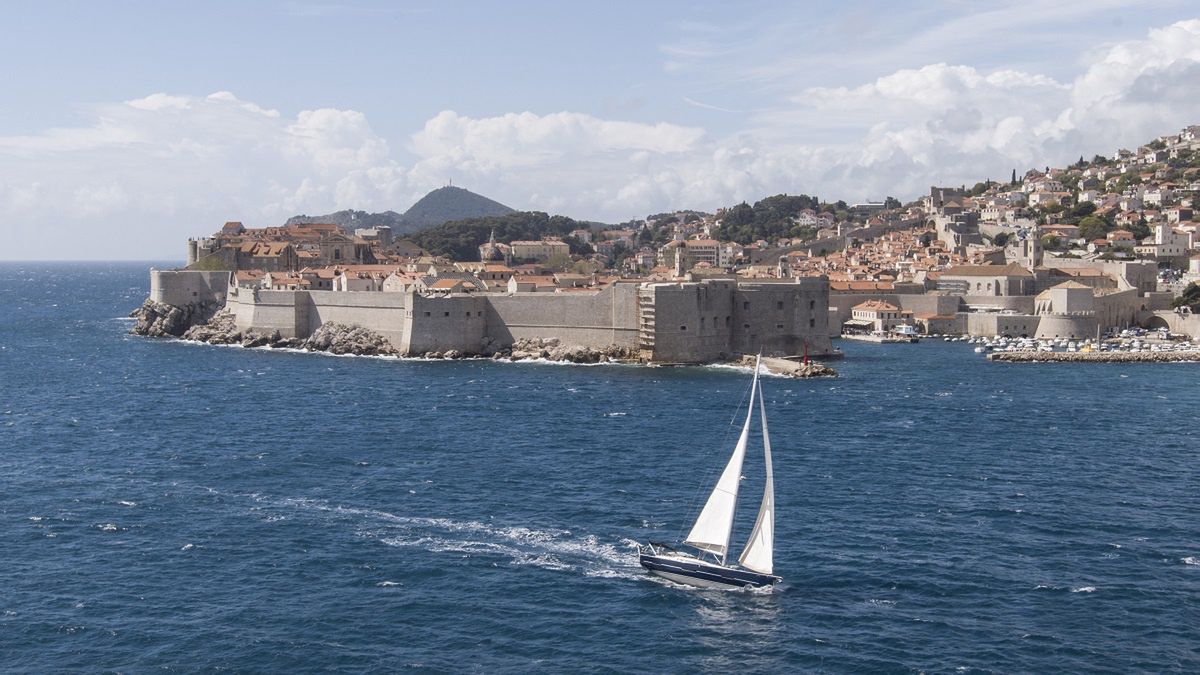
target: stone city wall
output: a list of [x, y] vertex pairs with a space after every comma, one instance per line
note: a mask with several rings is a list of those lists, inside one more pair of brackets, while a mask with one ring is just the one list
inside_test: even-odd
[[567, 293], [495, 294], [487, 295], [487, 335], [499, 344], [510, 345], [519, 339], [555, 337], [563, 344], [599, 349], [612, 345], [629, 348], [636, 347], [638, 333], [637, 310], [637, 283], [616, 283], [595, 294], [580, 292]]
[[224, 303], [231, 273], [226, 271], [156, 270], [151, 269], [150, 274], [150, 299], [159, 303], [180, 307], [192, 304], [207, 303]]
[[[403, 354], [455, 351], [475, 353], [507, 347], [524, 338], [557, 339], [561, 344], [601, 349], [613, 346], [632, 349], [639, 345], [639, 283], [617, 283], [600, 292], [507, 294], [491, 293], [426, 296], [414, 293], [371, 292], [230, 290], [227, 306], [239, 330], [261, 334], [279, 333], [282, 338], [308, 338], [321, 324], [334, 323], [361, 326], [384, 337]], [[807, 347], [811, 355], [829, 354], [828, 285], [824, 279], [805, 279], [798, 282], [739, 284], [731, 280], [654, 285], [658, 346], [652, 351], [656, 360], [685, 362], [708, 361], [739, 353], [800, 354]]]
[[829, 334], [828, 283], [824, 278], [804, 278], [777, 282], [736, 282], [732, 280], [713, 280], [701, 282], [649, 284], [645, 289], [652, 295], [653, 337], [652, 355], [656, 362], [703, 362], [723, 359], [736, 354], [796, 355], [807, 352], [817, 357], [833, 352]]

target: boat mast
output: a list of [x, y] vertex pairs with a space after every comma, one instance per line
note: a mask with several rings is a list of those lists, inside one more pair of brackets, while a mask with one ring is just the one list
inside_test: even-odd
[[754, 527], [739, 560], [744, 568], [764, 574], [773, 574], [774, 509], [773, 470], [770, 441], [763, 395], [760, 387], [758, 400], [762, 427], [765, 469], [765, 480], [762, 500]]
[[737, 495], [741, 477], [742, 466], [748, 442], [749, 432], [753, 416], [753, 401], [758, 389], [758, 361], [756, 361], [747, 415], [737, 443], [729, 460], [684, 543], [719, 557], [722, 565], [726, 564], [727, 554], [736, 507]]

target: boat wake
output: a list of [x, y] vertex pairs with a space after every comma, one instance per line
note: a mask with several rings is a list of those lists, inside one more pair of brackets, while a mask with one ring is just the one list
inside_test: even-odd
[[493, 558], [512, 566], [532, 566], [555, 571], [581, 573], [589, 577], [637, 579], [646, 578], [637, 563], [637, 542], [627, 538], [614, 542], [604, 541], [594, 535], [579, 535], [567, 530], [541, 530], [518, 526], [504, 526], [469, 520], [462, 521], [444, 518], [408, 516], [377, 510], [343, 506], [305, 498], [274, 499], [260, 495], [250, 496], [268, 508], [295, 508], [324, 512], [354, 524], [358, 535], [392, 547], [414, 548], [430, 552], [456, 554], [462, 557]]

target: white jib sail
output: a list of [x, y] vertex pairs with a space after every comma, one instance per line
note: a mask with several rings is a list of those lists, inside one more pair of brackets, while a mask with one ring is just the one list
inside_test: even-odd
[[765, 464], [765, 483], [762, 501], [755, 524], [745, 549], [739, 559], [741, 565], [747, 569], [764, 574], [772, 574], [773, 565], [774, 515], [773, 475], [771, 451], [764, 404], [761, 389], [759, 389], [759, 404], [761, 417]]
[[718, 555], [724, 561], [727, 550], [736, 507], [737, 493], [740, 481], [743, 461], [747, 446], [750, 426], [753, 414], [754, 397], [757, 390], [758, 369], [756, 365], [746, 420], [732, 455], [685, 541], [689, 545]]

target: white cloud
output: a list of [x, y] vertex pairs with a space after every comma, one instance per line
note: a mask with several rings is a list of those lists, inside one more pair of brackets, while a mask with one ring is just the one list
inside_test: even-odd
[[1007, 176], [1012, 168], [1053, 165], [1139, 143], [1200, 119], [1200, 19], [1151, 30], [1144, 38], [1108, 45], [1083, 58], [1078, 77], [1055, 79], [1028, 67], [988, 69], [945, 63], [900, 69], [851, 86], [797, 88], [778, 109], [750, 114], [742, 131], [721, 138], [695, 126], [610, 120], [579, 112], [517, 113], [477, 118], [443, 110], [408, 138], [406, 159], [372, 130], [365, 115], [352, 110], [318, 109], [287, 116], [222, 91], [208, 96], [158, 95], [95, 107], [89, 124], [0, 139], [0, 255], [33, 247], [49, 232], [67, 232], [58, 252], [75, 258], [178, 254], [185, 236], [207, 233], [226, 218], [271, 225], [299, 212], [321, 213], [340, 208], [403, 209], [424, 192], [449, 180], [511, 205], [615, 222], [671, 207], [713, 208], [780, 192], [819, 194], [823, 198], [914, 197], [932, 184], [957, 184]]
[[1110, 153], [1121, 145], [1133, 145], [1200, 120], [1200, 100], [1193, 97], [1200, 84], [1200, 21], [1186, 21], [1152, 31], [1143, 39], [1113, 44], [1094, 55], [1077, 78], [1065, 83], [1043, 74], [1011, 69], [982, 70], [970, 66], [939, 63], [913, 69], [901, 69], [856, 87], [808, 88], [795, 94], [783, 108], [752, 117], [752, 128], [727, 138], [713, 138], [695, 128], [608, 122], [573, 113], [539, 116], [529, 113], [474, 119], [443, 111], [413, 137], [412, 149], [419, 157], [412, 171], [412, 184], [430, 186], [450, 176], [479, 191], [521, 206], [563, 211], [576, 216], [617, 220], [668, 207], [711, 208], [778, 192], [815, 193], [828, 198], [914, 197], [933, 184], [956, 184], [1007, 177], [1010, 170], [1070, 162], [1082, 154]]
[[223, 91], [206, 97], [154, 94], [141, 99], [96, 107], [92, 124], [26, 136], [0, 137], [0, 224], [4, 249], [19, 251], [41, 240], [47, 232], [69, 232], [55, 247], [65, 257], [122, 257], [181, 253], [185, 237], [207, 233], [226, 219], [241, 219], [254, 224], [276, 224], [298, 212], [321, 213], [338, 208], [386, 209], [409, 199], [402, 168], [392, 159], [387, 143], [373, 132], [361, 112], [327, 109], [303, 111], [292, 120]]

